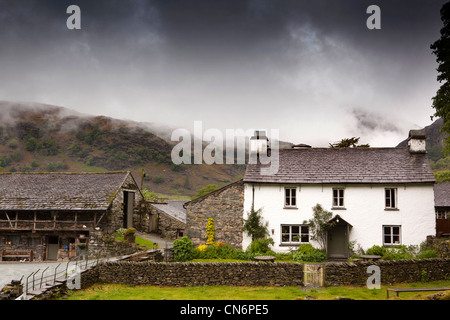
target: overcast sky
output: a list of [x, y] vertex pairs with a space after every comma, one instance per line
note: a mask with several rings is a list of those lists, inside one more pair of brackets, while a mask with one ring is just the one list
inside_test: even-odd
[[[59, 0], [0, 0], [0, 100], [37, 102], [67, 107], [85, 113], [139, 121], [162, 123], [177, 128], [191, 128], [196, 120], [203, 121], [203, 128], [234, 129], [262, 128], [279, 130], [281, 139], [295, 143], [305, 143], [315, 146], [325, 146], [344, 137], [361, 136], [360, 142], [378, 146], [394, 146], [408, 136], [408, 130], [429, 125], [432, 113], [431, 100], [438, 88], [435, 56], [431, 53], [430, 44], [439, 38], [442, 25], [439, 12], [444, 0], [415, 1], [397, 0], [382, 1], [258, 0], [97, 0], [93, 1]], [[381, 10], [381, 30], [369, 30], [366, 26], [367, 6], [377, 4]], [[76, 3], [81, 9], [81, 30], [68, 30], [66, 7]]]

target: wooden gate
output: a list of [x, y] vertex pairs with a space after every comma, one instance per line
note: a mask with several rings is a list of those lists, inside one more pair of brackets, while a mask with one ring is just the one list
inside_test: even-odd
[[320, 287], [324, 286], [324, 266], [321, 264], [304, 264], [303, 276], [304, 280], [304, 286]]

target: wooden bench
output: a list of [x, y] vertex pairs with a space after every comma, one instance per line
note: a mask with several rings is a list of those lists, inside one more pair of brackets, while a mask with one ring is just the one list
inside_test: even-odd
[[434, 291], [443, 291], [450, 290], [450, 288], [444, 287], [432, 287], [428, 288], [387, 288], [387, 297], [389, 300], [389, 292], [395, 292], [397, 297], [399, 297], [399, 293], [402, 292], [415, 292]]
[[31, 250], [22, 250], [16, 249], [18, 250], [7, 249], [3, 249], [1, 256], [1, 260], [0, 261], [5, 261], [5, 258], [28, 258], [30, 262], [33, 258], [33, 251]]

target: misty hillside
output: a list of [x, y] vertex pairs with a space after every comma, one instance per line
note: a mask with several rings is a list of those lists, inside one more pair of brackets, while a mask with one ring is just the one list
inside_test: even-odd
[[177, 166], [172, 163], [170, 155], [173, 145], [150, 131], [148, 125], [142, 126], [136, 123], [99, 116], [84, 115], [65, 108], [33, 103], [13, 103], [0, 101], [0, 166], [3, 172], [43, 172], [84, 171], [88, 172], [99, 171], [130, 170], [139, 184], [141, 181], [141, 171], [145, 170], [144, 188], [161, 194], [179, 196], [193, 196], [197, 190], [210, 184], [224, 185], [240, 178], [244, 174], [245, 166], [229, 165], [185, 165]]
[[[445, 157], [444, 154], [443, 149], [445, 145], [445, 139], [446, 135], [440, 131], [443, 126], [443, 119], [441, 118], [436, 119], [431, 125], [425, 127], [425, 133], [427, 138], [426, 141], [426, 147], [428, 154], [428, 158], [432, 161], [436, 161]], [[396, 146], [399, 147], [408, 147], [408, 139], [405, 139]]]

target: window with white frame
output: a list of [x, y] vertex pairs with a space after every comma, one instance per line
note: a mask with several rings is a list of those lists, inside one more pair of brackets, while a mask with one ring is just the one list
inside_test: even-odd
[[295, 207], [297, 206], [296, 191], [297, 191], [295, 187], [286, 187], [285, 190], [285, 207]]
[[308, 243], [309, 241], [309, 227], [306, 225], [282, 225], [281, 228], [281, 243], [284, 244], [295, 244]]
[[400, 245], [401, 243], [401, 226], [383, 226], [383, 244], [386, 245]]
[[450, 219], [450, 211], [443, 210], [440, 210], [436, 211], [436, 219]]
[[344, 189], [342, 188], [336, 188], [334, 189], [333, 190], [333, 207], [337, 208], [341, 207], [342, 209], [344, 206]]
[[397, 207], [397, 188], [386, 188], [385, 191], [385, 208], [388, 209], [396, 209]]

